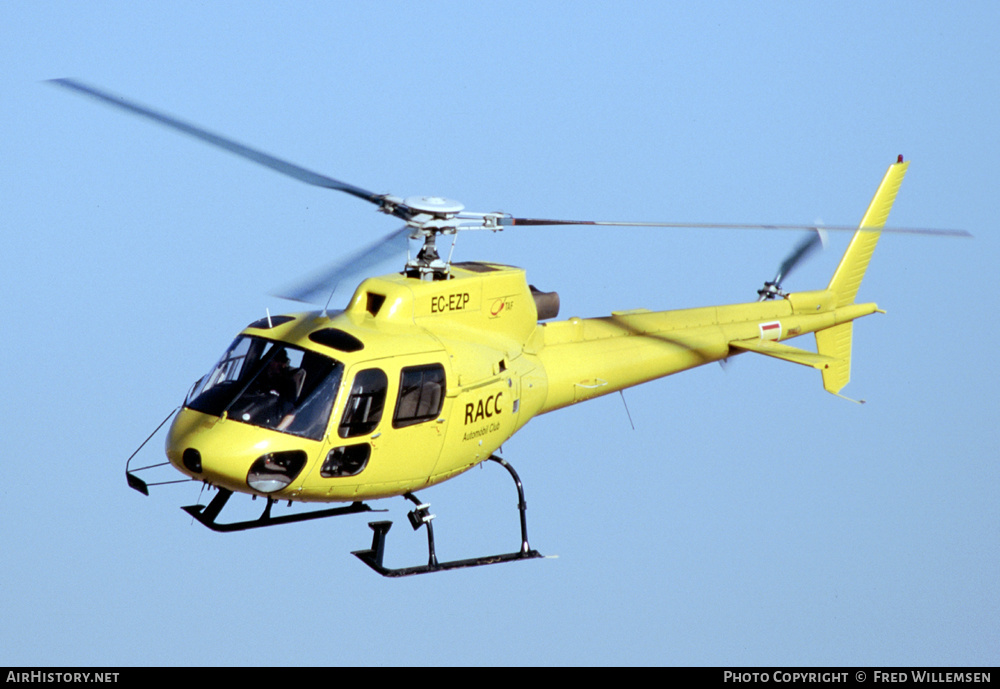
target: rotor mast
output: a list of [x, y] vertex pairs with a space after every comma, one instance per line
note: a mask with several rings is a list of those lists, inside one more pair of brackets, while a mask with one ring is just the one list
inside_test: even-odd
[[423, 244], [415, 258], [410, 258], [407, 262], [405, 270], [406, 275], [428, 281], [445, 279], [449, 276], [450, 261], [441, 260], [436, 244], [437, 236], [445, 234], [454, 235], [458, 230], [462, 221], [457, 216], [465, 209], [462, 203], [447, 198], [432, 196], [414, 196], [405, 199], [404, 205], [415, 214], [407, 221], [407, 226], [412, 228], [410, 239], [423, 239]]

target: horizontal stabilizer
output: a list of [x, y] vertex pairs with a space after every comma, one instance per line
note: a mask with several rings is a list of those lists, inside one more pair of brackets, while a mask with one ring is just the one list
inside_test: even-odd
[[832, 357], [800, 349], [774, 341], [755, 338], [748, 340], [735, 341], [730, 343], [731, 349], [754, 352], [794, 363], [811, 367], [820, 370], [825, 370], [838, 363], [838, 360]]

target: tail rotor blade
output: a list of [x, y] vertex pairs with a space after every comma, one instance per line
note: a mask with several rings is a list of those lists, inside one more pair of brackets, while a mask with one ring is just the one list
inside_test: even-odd
[[816, 232], [802, 240], [781, 264], [773, 281], [776, 285], [780, 285], [783, 279], [789, 275], [793, 269], [820, 246], [825, 246], [825, 237], [823, 231], [819, 228], [814, 228]]

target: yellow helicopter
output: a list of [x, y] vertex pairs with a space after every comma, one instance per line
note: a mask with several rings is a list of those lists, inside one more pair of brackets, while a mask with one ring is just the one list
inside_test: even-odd
[[[202, 524], [216, 531], [234, 531], [374, 510], [365, 501], [402, 496], [416, 505], [408, 517], [414, 529], [427, 528], [428, 564], [396, 569], [384, 565], [385, 540], [391, 521], [372, 522], [372, 547], [353, 553], [383, 576], [399, 576], [543, 557], [528, 544], [523, 487], [513, 467], [497, 453], [502, 444], [535, 416], [744, 352], [754, 352], [819, 370], [826, 391], [838, 395], [850, 378], [853, 320], [879, 311], [877, 305], [854, 300], [907, 168], [901, 157], [889, 167], [858, 227], [826, 227], [855, 233], [832, 278], [824, 289], [786, 293], [781, 280], [822, 240], [816, 231], [789, 256], [753, 303], [665, 311], [629, 310], [603, 317], [557, 321], [559, 298], [530, 286], [522, 269], [488, 262], [454, 262], [440, 258], [435, 240], [468, 228], [497, 231], [510, 226], [585, 225], [688, 227], [757, 227], [816, 230], [812, 227], [582, 221], [518, 218], [502, 213], [470, 213], [458, 202], [438, 197], [399, 197], [377, 194], [305, 169], [80, 82], [62, 78], [51, 82], [159, 123], [304, 182], [354, 195], [405, 222], [403, 227], [281, 296], [310, 303], [323, 303], [336, 281], [395, 251], [402, 238], [421, 239], [424, 245], [399, 273], [364, 279], [343, 311], [317, 310], [262, 318], [247, 326], [126, 464], [127, 484], [146, 495], [151, 484], [137, 474], [166, 464], [131, 469], [136, 453], [172, 418], [165, 445], [169, 464], [188, 477], [218, 490], [209, 504], [183, 508]], [[430, 510], [414, 493], [454, 477], [485, 461], [496, 461], [508, 470], [518, 490], [521, 534], [520, 547], [513, 552], [446, 562], [437, 561]], [[234, 491], [267, 499], [263, 514], [251, 521], [220, 523], [218, 517]], [[277, 501], [338, 503], [342, 506], [275, 516], [271, 509]], [[813, 332], [816, 352], [790, 346], [784, 341]], [[895, 230], [907, 232], [966, 235], [953, 230]]]

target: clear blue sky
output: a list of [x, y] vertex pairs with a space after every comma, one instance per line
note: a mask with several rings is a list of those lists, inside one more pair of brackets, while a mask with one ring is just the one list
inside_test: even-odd
[[[3, 224], [1, 414], [6, 479], [0, 489], [0, 665], [280, 664], [285, 666], [427, 664], [994, 665], [1000, 632], [997, 392], [996, 227], [999, 8], [994, 2], [698, 3], [614, 2], [0, 3], [0, 216]], [[975, 240], [883, 237], [858, 297], [887, 310], [856, 324], [852, 382], [843, 393], [869, 402], [861, 407], [824, 393], [816, 372], [751, 354], [626, 391], [634, 431], [617, 395], [535, 419], [503, 448], [526, 484], [531, 545], [560, 558], [393, 581], [380, 579], [348, 554], [371, 540], [364, 515], [222, 536], [193, 523], [178, 507], [199, 499], [195, 485], [163, 488], [147, 498], [125, 487], [124, 461], [248, 321], [294, 307], [267, 294], [393, 229], [397, 223], [350, 196], [311, 188], [41, 82], [68, 75], [93, 82], [334, 177], [377, 191], [448, 196], [475, 210], [570, 218], [849, 224], [858, 221], [888, 164], [900, 153], [913, 161], [889, 222], [896, 226], [964, 227]], [[792, 233], [547, 229], [460, 236], [456, 256], [522, 265], [535, 285], [561, 293], [565, 318], [639, 307], [666, 309], [750, 300], [799, 237]], [[502, 471], [491, 465], [421, 494], [437, 515], [438, 554], [449, 559], [511, 548], [517, 541], [514, 491]], [[389, 555], [398, 566], [421, 560], [424, 536], [408, 530], [403, 499], [395, 499]], [[835, 236], [832, 247], [785, 283], [794, 290], [824, 287], [848, 238]]]

